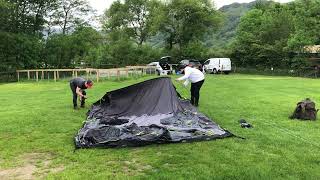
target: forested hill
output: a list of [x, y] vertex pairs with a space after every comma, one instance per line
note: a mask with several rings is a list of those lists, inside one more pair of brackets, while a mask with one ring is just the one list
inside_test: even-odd
[[252, 1], [254, 2], [246, 3], [233, 3], [229, 5], [225, 5], [218, 10], [223, 13], [225, 18], [224, 17], [224, 22], [222, 27], [214, 34], [214, 41], [211, 45], [216, 47], [220, 46], [225, 46], [229, 44], [235, 36], [236, 32], [236, 29], [240, 21], [240, 18], [246, 14], [246, 13], [257, 5], [257, 3], [274, 3], [271, 1]]
[[219, 39], [227, 44], [235, 35], [236, 29], [240, 21], [240, 17], [244, 15], [247, 12], [254, 6], [256, 2], [254, 1], [255, 2], [247, 3], [235, 3], [221, 7], [219, 10], [220, 11], [225, 14], [225, 22], [221, 30], [216, 34], [221, 38]]
[[218, 10], [223, 13], [224, 17], [224, 21], [223, 25], [218, 31], [213, 34], [213, 38], [209, 38], [211, 39], [207, 42], [208, 47], [209, 46], [218, 48], [222, 46], [223, 47], [227, 46], [232, 40], [235, 37], [236, 29], [240, 21], [241, 16], [245, 15], [251, 8], [253, 8], [256, 3], [256, 1], [252, 1], [254, 2], [246, 3], [234, 3], [229, 5], [225, 5]]

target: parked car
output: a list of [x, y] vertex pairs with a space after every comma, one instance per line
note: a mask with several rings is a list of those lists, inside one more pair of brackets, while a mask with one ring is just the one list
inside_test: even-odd
[[202, 71], [202, 63], [201, 65], [200, 61], [192, 59], [187, 59], [180, 61], [179, 66], [179, 67], [184, 66], [191, 64], [192, 66], [193, 67], [194, 67]]
[[221, 72], [226, 73], [224, 74], [229, 74], [231, 71], [231, 62], [230, 58], [211, 58], [204, 62], [203, 69], [206, 73], [211, 73], [215, 74]]
[[169, 65], [170, 59], [172, 57], [168, 56], [166, 56], [159, 59], [161, 60], [153, 62], [152, 62], [147, 65], [150, 66], [155, 66], [156, 68], [156, 72], [157, 70], [158, 75], [168, 75], [173, 73], [171, 66]]

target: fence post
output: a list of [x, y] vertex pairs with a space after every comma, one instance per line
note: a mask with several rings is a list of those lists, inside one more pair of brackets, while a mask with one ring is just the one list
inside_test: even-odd
[[17, 79], [19, 83], [19, 72], [17, 70]]
[[136, 79], [137, 75], [137, 70], [138, 69], [134, 68], [134, 76]]
[[30, 80], [30, 73], [31, 72], [27, 71], [28, 80]]
[[42, 71], [41, 76], [41, 80], [45, 79], [44, 78], [44, 71]]
[[96, 81], [99, 82], [99, 69], [96, 69]]
[[54, 75], [54, 80], [56, 83], [56, 73], [57, 72], [53, 71]]
[[57, 77], [58, 80], [59, 78], [59, 71], [56, 71]]
[[36, 80], [38, 83], [38, 71], [36, 71]]
[[119, 81], [120, 79], [120, 70], [117, 70], [117, 77]]
[[75, 77], [78, 77], [77, 71], [78, 72], [76, 69], [75, 73]]

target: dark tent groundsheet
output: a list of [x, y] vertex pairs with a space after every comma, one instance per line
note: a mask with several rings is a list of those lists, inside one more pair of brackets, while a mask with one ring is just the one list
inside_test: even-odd
[[77, 148], [101, 147], [115, 147], [140, 146], [150, 144], [180, 142], [204, 140], [209, 140], [231, 136], [233, 135], [225, 130], [201, 113], [186, 100], [182, 99], [172, 83], [170, 77], [163, 77], [145, 81], [120, 89], [106, 93], [103, 98], [93, 104], [87, 115], [87, 119], [83, 126], [79, 131], [75, 138], [75, 143]]

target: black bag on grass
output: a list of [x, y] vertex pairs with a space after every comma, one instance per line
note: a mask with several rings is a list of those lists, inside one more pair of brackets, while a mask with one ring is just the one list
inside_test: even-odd
[[315, 107], [315, 103], [311, 100], [309, 98], [305, 98], [307, 99], [301, 101], [298, 103], [297, 104], [297, 108], [296, 106], [295, 110], [290, 118], [293, 119], [310, 120], [316, 120], [317, 115], [317, 111], [318, 111]]

